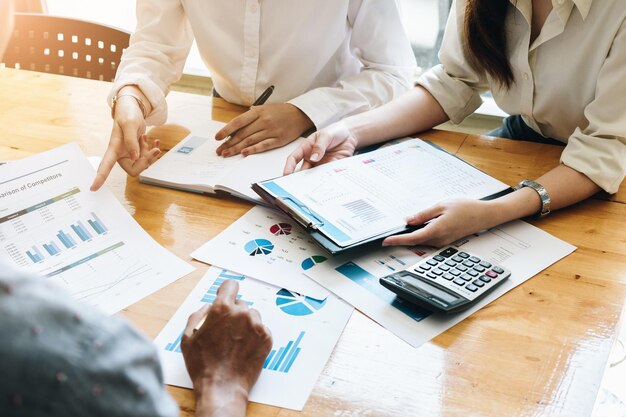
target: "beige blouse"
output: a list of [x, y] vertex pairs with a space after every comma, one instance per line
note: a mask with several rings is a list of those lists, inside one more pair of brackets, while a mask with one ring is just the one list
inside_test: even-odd
[[532, 9], [532, 0], [512, 0], [506, 22], [509, 55], [515, 80], [510, 89], [503, 89], [486, 74], [474, 71], [464, 58], [462, 43], [464, 12], [467, 0], [457, 0], [453, 6], [440, 53], [441, 64], [424, 74], [418, 82], [436, 98], [452, 121], [458, 124], [481, 105], [480, 92], [490, 89], [498, 106], [508, 113], [521, 115], [527, 124], [542, 135], [567, 143], [561, 157], [562, 163], [584, 174], [607, 192], [616, 193], [626, 173], [626, 3], [622, 0], [553, 0], [553, 8], [536, 40], [530, 44]]

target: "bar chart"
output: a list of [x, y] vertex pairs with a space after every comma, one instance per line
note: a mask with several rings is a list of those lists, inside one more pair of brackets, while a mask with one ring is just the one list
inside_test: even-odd
[[173, 342], [169, 343], [165, 346], [165, 350], [172, 352], [181, 353], [181, 343], [183, 335], [182, 331], [180, 334]]
[[303, 330], [295, 340], [290, 340], [287, 345], [278, 349], [279, 350], [273, 349], [270, 353], [263, 365], [263, 369], [285, 373], [289, 372], [301, 351], [302, 350], [299, 346], [306, 332]]
[[[229, 279], [240, 281], [245, 280], [245, 276], [233, 273], [227, 270], [222, 270], [218, 277], [211, 286], [206, 292], [201, 299], [202, 303], [206, 303], [213, 304], [217, 295], [218, 288], [222, 285], [223, 282]], [[236, 299], [241, 299], [242, 295], [238, 293]], [[253, 306], [253, 302], [246, 301], [249, 306]]]
[[[44, 261], [48, 257], [59, 255], [62, 251], [76, 248], [81, 243], [91, 241], [96, 236], [105, 235], [109, 230], [95, 212], [90, 212], [90, 217], [84, 222], [81, 220], [76, 220], [66, 228], [58, 230], [55, 236], [50, 240], [46, 241], [39, 246], [34, 245], [24, 253], [34, 263], [39, 263]], [[86, 224], [90, 225], [87, 228]]]

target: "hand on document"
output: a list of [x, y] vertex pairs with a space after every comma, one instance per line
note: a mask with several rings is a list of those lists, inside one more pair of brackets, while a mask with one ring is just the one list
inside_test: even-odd
[[292, 104], [282, 103], [278, 104], [269, 104], [253, 107], [248, 111], [235, 118], [216, 134], [215, 139], [219, 141], [229, 138], [216, 149], [217, 154], [224, 157], [234, 156], [240, 153], [244, 156], [263, 152], [272, 149], [281, 147], [292, 142], [314, 126], [311, 120], [299, 109]]
[[288, 158], [284, 170], [284, 176], [294, 172], [299, 162], [303, 160], [302, 171], [315, 166], [354, 155], [358, 142], [356, 138], [344, 123], [338, 122], [309, 136]]
[[145, 135], [146, 125], [142, 111], [133, 97], [122, 96], [116, 104], [115, 111], [115, 117], [108, 147], [97, 170], [97, 174], [91, 187], [91, 191], [97, 191], [104, 183], [116, 162], [131, 176], [137, 176], [155, 161], [160, 153], [159, 142], [155, 141], [150, 146]]
[[272, 346], [272, 337], [267, 327], [263, 325], [258, 311], [249, 308], [245, 301], [236, 299], [239, 287], [236, 280], [225, 280], [218, 290], [215, 301], [190, 316], [182, 338], [181, 348], [189, 374], [198, 398], [206, 399], [206, 403], [199, 402], [197, 412], [202, 415], [212, 415], [217, 410], [235, 410], [231, 415], [239, 415], [236, 410], [243, 410], [244, 416], [247, 403], [248, 394], [260, 375], [265, 360]]
[[417, 226], [427, 223], [426, 226], [411, 233], [390, 236], [383, 241], [383, 246], [401, 245], [406, 246], [423, 245], [441, 247], [477, 232], [504, 222], [497, 217], [496, 200], [490, 201], [467, 199], [457, 199], [444, 201], [429, 208], [415, 214], [407, 219], [407, 225]]

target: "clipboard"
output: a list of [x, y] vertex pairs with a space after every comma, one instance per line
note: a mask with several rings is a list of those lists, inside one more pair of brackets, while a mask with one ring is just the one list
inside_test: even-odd
[[[411, 226], [406, 225], [374, 235], [347, 245], [340, 245], [333, 237], [333, 232], [340, 233], [334, 226], [320, 215], [312, 210], [294, 196], [275, 183], [274, 179], [252, 184], [252, 189], [265, 201], [295, 221], [306, 230], [313, 240], [328, 253], [332, 255], [343, 254], [357, 249], [362, 250], [372, 247], [379, 247], [382, 241], [389, 236], [413, 232], [425, 225]], [[482, 200], [491, 200], [512, 192], [513, 188], [509, 187], [480, 199]], [[424, 142], [468, 165], [470, 164], [430, 142]]]

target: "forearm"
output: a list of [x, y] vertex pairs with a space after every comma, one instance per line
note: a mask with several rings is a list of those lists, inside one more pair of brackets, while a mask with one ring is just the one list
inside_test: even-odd
[[[559, 165], [537, 179], [538, 183], [545, 187], [551, 199], [551, 211], [569, 206], [585, 199], [601, 190], [598, 186], [583, 174], [564, 165]], [[487, 227], [495, 226], [513, 220], [533, 215], [539, 212], [541, 208], [541, 201], [537, 192], [531, 188], [525, 187], [512, 193], [488, 203], [489, 207], [487, 218], [491, 221]]]
[[447, 115], [437, 101], [427, 90], [419, 86], [412, 89], [397, 99], [369, 112], [356, 115], [346, 119], [345, 122], [352, 133], [357, 138], [359, 148], [394, 138], [405, 136], [432, 128], [448, 120]]
[[196, 389], [196, 408], [195, 417], [244, 417], [246, 414], [248, 398], [248, 393], [237, 384], [232, 384], [227, 381], [223, 385], [215, 384], [206, 384], [199, 389]]

